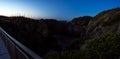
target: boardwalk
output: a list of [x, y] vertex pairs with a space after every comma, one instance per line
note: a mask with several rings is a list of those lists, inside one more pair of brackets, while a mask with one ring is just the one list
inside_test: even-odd
[[2, 39], [0, 37], [0, 59], [10, 59], [9, 53], [8, 52]]

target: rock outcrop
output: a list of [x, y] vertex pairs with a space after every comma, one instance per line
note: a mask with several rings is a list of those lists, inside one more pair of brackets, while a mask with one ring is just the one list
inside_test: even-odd
[[114, 8], [116, 9], [107, 10], [100, 13], [93, 18], [88, 25], [87, 30], [87, 32], [86, 33], [90, 35], [88, 36], [95, 37], [93, 36], [98, 36], [104, 34], [115, 32], [120, 32], [120, 8]]
[[68, 29], [69, 33], [75, 35], [73, 36], [77, 36], [78, 34], [78, 36], [82, 35], [86, 32], [86, 28], [89, 22], [92, 18], [91, 16], [84, 16], [82, 17], [74, 18], [73, 20], [69, 22]]

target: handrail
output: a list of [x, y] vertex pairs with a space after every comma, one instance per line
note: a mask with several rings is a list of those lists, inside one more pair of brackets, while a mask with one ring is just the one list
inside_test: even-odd
[[[5, 38], [7, 38], [11, 43], [12, 41], [12, 44], [17, 48], [15, 49], [19, 50], [19, 52], [23, 54], [26, 58], [26, 59], [43, 59], [41, 57], [28, 48], [22, 44], [12, 37], [5, 31], [0, 27], [0, 34]], [[22, 50], [21, 51], [21, 49], [22, 49]], [[31, 57], [32, 57], [33, 58], [31, 58]]]

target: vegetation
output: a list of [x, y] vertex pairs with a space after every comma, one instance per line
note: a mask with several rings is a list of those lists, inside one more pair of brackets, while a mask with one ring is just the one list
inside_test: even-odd
[[120, 42], [119, 44], [120, 40], [120, 34], [118, 33], [112, 33], [110, 34], [102, 35], [100, 36], [86, 41], [85, 45], [85, 49], [83, 50], [70, 50], [58, 52], [53, 54], [47, 55], [46, 59], [117, 59], [120, 55]]
[[90, 57], [88, 58], [96, 59], [94, 58], [101, 59], [114, 59], [118, 57], [119, 55], [120, 57], [120, 42], [119, 44], [120, 40], [120, 34], [118, 33], [114, 33], [110, 34], [102, 35], [93, 39], [87, 41], [86, 44], [86, 53], [87, 51]]
[[45, 57], [45, 59], [80, 59], [80, 54], [82, 53], [78, 50], [67, 50], [65, 51], [57, 52], [53, 54], [50, 54]]

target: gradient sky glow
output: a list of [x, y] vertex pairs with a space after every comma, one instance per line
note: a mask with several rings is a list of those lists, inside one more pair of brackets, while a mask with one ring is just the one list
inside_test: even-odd
[[71, 19], [76, 17], [88, 15], [90, 16], [94, 16], [100, 12], [106, 10], [113, 8], [119, 7], [120, 5], [120, 0], [0, 0], [0, 15], [13, 16], [24, 16], [34, 18], [50, 18], [65, 20], [71, 20]]

